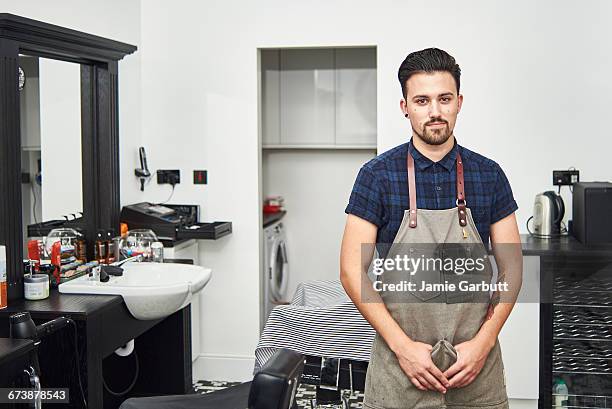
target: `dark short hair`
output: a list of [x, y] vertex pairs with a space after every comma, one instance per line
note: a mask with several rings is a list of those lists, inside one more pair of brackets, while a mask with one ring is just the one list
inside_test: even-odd
[[410, 53], [401, 64], [398, 73], [398, 78], [400, 82], [404, 98], [407, 97], [406, 82], [413, 74], [420, 73], [447, 72], [451, 74], [455, 80], [458, 95], [459, 94], [461, 69], [453, 57], [445, 51], [437, 48], [429, 48]]

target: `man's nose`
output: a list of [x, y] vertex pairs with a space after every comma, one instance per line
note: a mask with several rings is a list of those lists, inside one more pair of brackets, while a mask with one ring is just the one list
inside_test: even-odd
[[441, 112], [439, 103], [437, 101], [433, 101], [430, 105], [429, 114], [430, 118], [437, 118], [441, 116]]

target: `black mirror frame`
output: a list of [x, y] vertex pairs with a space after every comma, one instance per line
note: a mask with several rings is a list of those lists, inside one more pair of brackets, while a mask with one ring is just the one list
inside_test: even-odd
[[82, 183], [84, 225], [88, 242], [93, 243], [97, 229], [117, 229], [119, 225], [120, 197], [118, 110], [118, 60], [136, 51], [136, 46], [46, 23], [6, 13], [0, 13], [0, 220], [0, 244], [6, 245], [8, 300], [23, 298], [23, 251], [21, 193], [21, 159], [20, 112], [18, 82], [18, 59], [20, 53], [81, 64]]

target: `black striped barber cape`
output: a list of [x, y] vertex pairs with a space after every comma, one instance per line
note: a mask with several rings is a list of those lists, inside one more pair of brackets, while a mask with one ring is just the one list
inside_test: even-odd
[[299, 284], [290, 305], [277, 305], [272, 311], [266, 323], [255, 352], [256, 361], [253, 374], [259, 370], [278, 348], [287, 348], [303, 354], [335, 358], [369, 361], [372, 344], [375, 336], [375, 331], [362, 316], [346, 294], [339, 280], [332, 281], [312, 281]]

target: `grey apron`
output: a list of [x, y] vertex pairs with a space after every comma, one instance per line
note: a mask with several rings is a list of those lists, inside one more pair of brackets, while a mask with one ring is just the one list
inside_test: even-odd
[[[500, 346], [497, 340], [478, 376], [470, 384], [460, 388], [447, 389], [446, 395], [436, 391], [421, 391], [414, 386], [400, 366], [395, 354], [377, 333], [373, 346], [366, 378], [364, 402], [364, 408], [375, 409], [486, 408], [497, 409], [508, 408], [505, 380]], [[488, 302], [483, 302], [483, 295], [488, 301], [488, 294], [448, 293], [443, 289], [436, 291], [422, 292], [418, 290], [410, 291], [404, 296], [412, 298], [407, 302], [395, 302], [382, 291], [381, 295], [391, 315], [410, 338], [433, 346], [432, 361], [443, 372], [456, 361], [457, 355], [453, 346], [473, 338], [478, 332], [487, 312]], [[459, 253], [470, 252], [471, 245], [486, 251], [465, 200], [463, 181], [463, 167], [461, 157], [457, 152], [457, 207], [443, 210], [416, 209], [416, 188], [413, 159], [409, 152], [407, 160], [409, 187], [410, 209], [405, 212], [402, 222], [387, 258], [393, 258], [396, 247], [409, 247], [409, 252], [420, 246], [421, 254], [434, 251], [441, 242], [445, 253], [452, 252], [452, 246], [446, 247], [450, 243], [457, 243], [455, 250]], [[414, 274], [414, 279], [430, 283], [458, 280], [459, 276], [453, 273], [417, 270]], [[481, 274], [484, 279], [490, 281], [493, 269], [487, 257], [485, 267]]]

